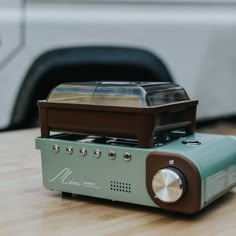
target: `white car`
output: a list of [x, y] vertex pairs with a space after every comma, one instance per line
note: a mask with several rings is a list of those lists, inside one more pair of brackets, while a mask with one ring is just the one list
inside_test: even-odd
[[199, 99], [198, 114], [199, 119], [208, 119], [236, 114], [236, 47], [236, 0], [109, 0], [0, 0], [0, 130], [29, 123], [36, 117], [37, 113], [36, 101], [47, 97], [50, 90], [59, 83], [68, 81], [107, 80], [149, 80], [172, 81], [183, 86], [191, 97]]

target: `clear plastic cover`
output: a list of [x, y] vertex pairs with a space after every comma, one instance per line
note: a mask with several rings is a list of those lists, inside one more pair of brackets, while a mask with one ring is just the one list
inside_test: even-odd
[[180, 101], [189, 100], [188, 96], [184, 89], [180, 86], [172, 83], [158, 82], [87, 82], [85, 83], [68, 83], [62, 84], [58, 86], [52, 91], [47, 100], [50, 102], [74, 104], [82, 104], [103, 105], [116, 106], [137, 107], [141, 107], [156, 106]]

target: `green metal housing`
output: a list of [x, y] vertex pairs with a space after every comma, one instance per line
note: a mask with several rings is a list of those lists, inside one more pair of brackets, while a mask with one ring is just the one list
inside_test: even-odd
[[[213, 135], [196, 133], [196, 134], [175, 140], [156, 148], [140, 148], [83, 142], [63, 139], [64, 134], [52, 136], [48, 138], [36, 138], [36, 146], [41, 152], [43, 184], [47, 189], [113, 200], [155, 207], [159, 207], [152, 201], [147, 191], [146, 184], [146, 160], [149, 153], [156, 151], [181, 155], [190, 160], [196, 167], [201, 177], [201, 203], [200, 210], [232, 188], [236, 185], [236, 138], [232, 136]], [[101, 150], [101, 157], [97, 159], [94, 155], [95, 148]], [[192, 144], [184, 144], [183, 141], [191, 141], [196, 140], [200, 142], [200, 145]], [[113, 150], [116, 154], [116, 158], [112, 160], [107, 154]], [[130, 153], [132, 157], [130, 161], [123, 159], [126, 152]], [[87, 155], [83, 157], [80, 153], [81, 148], [87, 149]], [[58, 145], [60, 149], [57, 153], [53, 149], [53, 145]], [[73, 153], [69, 154], [65, 151], [70, 146]], [[195, 183], [187, 183], [191, 185]]]

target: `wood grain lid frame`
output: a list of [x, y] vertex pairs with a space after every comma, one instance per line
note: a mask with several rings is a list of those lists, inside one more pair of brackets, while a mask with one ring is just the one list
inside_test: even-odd
[[142, 108], [134, 107], [120, 107], [96, 105], [76, 104], [52, 103], [45, 101], [38, 101], [40, 119], [41, 133], [42, 137], [46, 138], [50, 136], [50, 131], [59, 131], [73, 133], [79, 133], [119, 137], [130, 138], [137, 138], [139, 148], [146, 148], [153, 147], [153, 135], [156, 128], [165, 125], [187, 122], [189, 124], [186, 128], [189, 135], [195, 131], [195, 123], [197, 100], [191, 100], [189, 101], [184, 101], [153, 107]]
[[[158, 152], [154, 152], [149, 153], [146, 159], [146, 185], [148, 193], [151, 198], [160, 208], [176, 212], [179, 212], [189, 214], [193, 214], [199, 211], [201, 207], [201, 180], [199, 172], [197, 168], [192, 161], [183, 156], [177, 154]], [[157, 171], [167, 167], [172, 167], [177, 169], [181, 171], [184, 175], [187, 183], [187, 187], [185, 192], [181, 198], [177, 202], [171, 203], [166, 203], [161, 201], [157, 198], [155, 198], [155, 195], [152, 189], [152, 180]], [[170, 161], [175, 164], [171, 165], [170, 166], [169, 161]]]

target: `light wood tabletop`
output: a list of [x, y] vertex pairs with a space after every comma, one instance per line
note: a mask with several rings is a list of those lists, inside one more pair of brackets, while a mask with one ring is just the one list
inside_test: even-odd
[[[34, 148], [34, 139], [40, 134], [39, 129], [33, 129], [29, 130], [15, 131], [5, 132], [0, 134], [0, 190], [1, 194], [0, 203], [0, 236], [23, 235], [129, 235], [197, 235], [236, 235], [236, 187], [234, 189], [198, 214], [194, 216], [186, 216], [179, 214], [167, 212], [159, 209], [92, 198], [79, 196], [67, 197], [62, 197], [61, 193], [49, 191], [43, 188], [42, 184], [40, 152]], [[236, 134], [236, 126], [230, 126], [226, 124], [203, 129], [201, 131], [215, 133]]]

